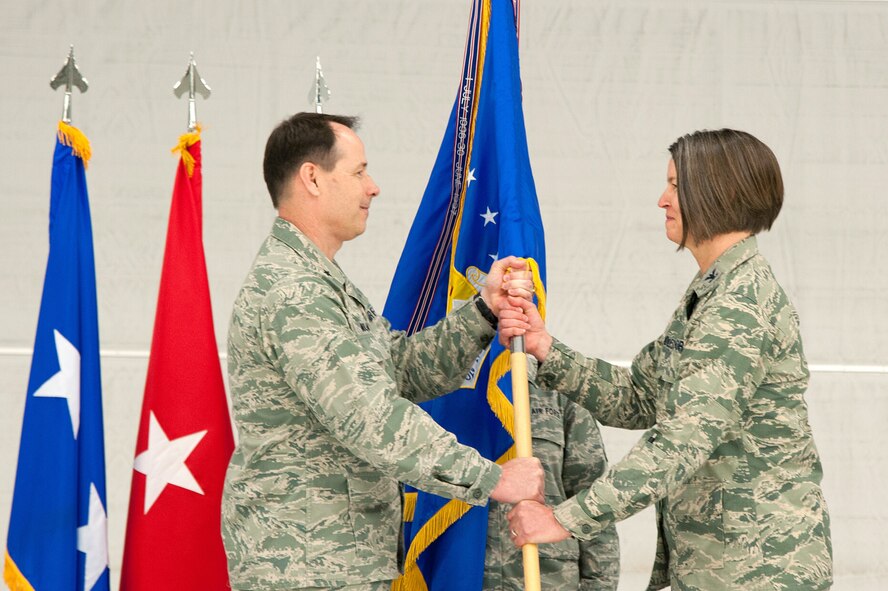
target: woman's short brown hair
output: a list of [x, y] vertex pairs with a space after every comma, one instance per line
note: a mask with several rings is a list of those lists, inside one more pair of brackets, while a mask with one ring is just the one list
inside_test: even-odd
[[679, 249], [685, 247], [689, 235], [696, 242], [706, 241], [718, 235], [738, 231], [747, 231], [753, 234], [770, 229], [781, 209], [784, 192], [783, 182], [778, 162], [772, 151], [762, 142], [747, 132], [728, 129], [702, 130], [681, 137], [668, 147], [676, 168], [679, 204], [682, 218], [683, 234]]

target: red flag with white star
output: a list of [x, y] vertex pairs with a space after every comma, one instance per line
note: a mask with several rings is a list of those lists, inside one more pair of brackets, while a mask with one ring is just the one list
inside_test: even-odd
[[221, 535], [221, 497], [226, 469], [234, 446], [232, 430], [214, 330], [202, 237], [202, 189], [200, 141], [199, 131], [183, 135], [176, 149], [181, 153], [173, 194], [159, 295], [135, 456], [120, 587], [121, 591], [172, 589], [199, 589], [211, 591], [229, 588], [226, 560]]

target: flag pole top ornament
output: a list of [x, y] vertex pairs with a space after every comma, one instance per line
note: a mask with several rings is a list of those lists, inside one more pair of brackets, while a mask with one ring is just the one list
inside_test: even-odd
[[176, 97], [181, 98], [187, 91], [188, 95], [189, 110], [188, 119], [188, 131], [193, 132], [198, 128], [196, 110], [196, 95], [199, 94], [205, 99], [210, 98], [211, 90], [205, 81], [200, 77], [194, 57], [194, 52], [191, 52], [187, 69], [184, 76], [174, 85], [173, 90]]
[[55, 90], [64, 85], [65, 91], [62, 117], [62, 121], [67, 124], [71, 124], [71, 99], [73, 88], [76, 87], [84, 94], [88, 89], [88, 82], [82, 75], [76, 65], [76, 61], [74, 55], [74, 46], [71, 44], [68, 56], [64, 64], [57, 74], [50, 80], [50, 87]]
[[331, 92], [325, 81], [319, 56], [316, 56], [316, 66], [315, 79], [309, 94], [309, 102], [314, 105], [316, 113], [323, 113], [323, 103], [330, 100]]

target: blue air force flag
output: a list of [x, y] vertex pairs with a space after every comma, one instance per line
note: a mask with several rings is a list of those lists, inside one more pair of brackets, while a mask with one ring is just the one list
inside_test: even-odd
[[89, 207], [84, 166], [89, 153], [88, 140], [73, 127], [60, 123], [52, 171], [49, 234], [49, 253], [26, 400], [3, 577], [11, 589], [91, 591], [109, 589], [104, 452], [95, 272]]
[[[412, 333], [434, 323], [480, 291], [492, 262], [510, 254], [528, 258], [534, 271], [538, 303], [542, 312], [545, 305], [545, 259], [543, 229], [529, 160], [521, 100], [515, 8], [510, 0], [476, 0], [473, 4], [461, 82], [434, 168], [406, 243], [390, 291], [384, 313], [394, 327]], [[405, 530], [408, 546], [404, 575], [396, 582], [395, 589], [466, 590], [481, 589], [488, 517], [487, 507], [471, 507], [461, 502], [409, 491], [405, 508]], [[421, 405], [446, 429], [493, 461], [503, 462], [514, 457], [509, 355], [496, 341], [479, 358], [459, 391]]]

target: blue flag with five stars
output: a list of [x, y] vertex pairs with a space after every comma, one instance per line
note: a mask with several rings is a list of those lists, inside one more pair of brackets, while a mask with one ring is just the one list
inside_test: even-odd
[[36, 590], [107, 591], [109, 587], [104, 451], [95, 271], [90, 216], [84, 167], [89, 157], [89, 143], [80, 131], [60, 122], [52, 172], [49, 229], [49, 253], [28, 386], [3, 575], [10, 590]]
[[[543, 312], [545, 304], [545, 258], [543, 229], [529, 159], [522, 107], [516, 26], [517, 6], [510, 0], [474, 0], [461, 82], [434, 168], [411, 229], [390, 290], [384, 313], [394, 328], [412, 333], [434, 323], [479, 292], [493, 261], [512, 254], [529, 259], [534, 270], [538, 304]], [[408, 490], [405, 506], [405, 535], [408, 546], [403, 576], [395, 582], [395, 591], [482, 589], [488, 513], [487, 507], [470, 507], [466, 503]], [[496, 341], [478, 359], [460, 390], [421, 405], [445, 428], [456, 434], [461, 443], [477, 448], [486, 458], [502, 463], [514, 456], [509, 355]]]

